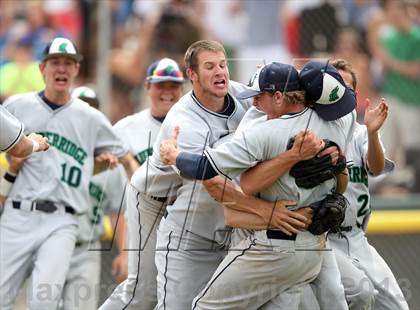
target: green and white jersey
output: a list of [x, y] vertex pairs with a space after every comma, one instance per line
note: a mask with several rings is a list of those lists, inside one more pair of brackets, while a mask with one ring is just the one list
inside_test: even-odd
[[11, 114], [0, 104], [0, 133], [1, 131], [0, 140], [0, 152], [6, 152], [15, 146], [22, 136], [24, 131], [24, 127], [22, 123]]
[[[338, 144], [344, 151], [353, 133], [356, 116], [353, 112], [335, 121], [326, 122], [308, 108], [298, 113], [284, 115], [280, 118], [259, 122], [253, 126], [249, 126], [242, 131], [236, 133], [232, 139], [215, 149], [207, 148], [205, 152], [212, 166], [221, 174], [233, 178], [262, 161], [269, 160], [286, 151], [289, 139], [296, 135], [301, 129], [305, 129], [309, 121], [309, 127], [318, 137], [332, 140]], [[281, 199], [288, 199], [296, 201], [298, 206], [304, 206], [323, 199], [335, 186], [335, 180], [327, 181], [312, 189], [299, 188], [290, 174], [286, 173], [275, 181], [270, 187], [260, 193], [262, 199], [270, 201]]]
[[153, 153], [153, 144], [157, 137], [162, 123], [151, 116], [150, 109], [146, 109], [139, 112], [128, 116], [120, 120], [114, 125], [114, 129], [118, 136], [125, 142], [136, 159], [141, 165], [146, 161], [147, 157]]
[[93, 176], [89, 184], [89, 191], [91, 202], [91, 207], [87, 213], [79, 217], [79, 222], [78, 241], [83, 242], [94, 242], [100, 239], [104, 232], [103, 218], [105, 214], [116, 214], [121, 211], [120, 216], [124, 216], [125, 204], [125, 197], [124, 193], [127, 180], [126, 174], [124, 168], [119, 164], [114, 170], [107, 170]]
[[[346, 192], [344, 194], [349, 203], [343, 225], [346, 226], [360, 226], [364, 224], [364, 218], [371, 212], [370, 203], [370, 197], [368, 185], [369, 177], [369, 173], [367, 165], [368, 137], [366, 126], [357, 123], [356, 126], [354, 136], [346, 153], [347, 164], [349, 173], [349, 181]], [[383, 173], [391, 172], [394, 168], [394, 164], [387, 159]], [[382, 149], [385, 151], [381, 140]]]
[[38, 199], [46, 200], [71, 206], [79, 213], [86, 213], [90, 207], [89, 190], [89, 183], [93, 171], [94, 157], [99, 154], [106, 152], [112, 153], [118, 157], [123, 156], [128, 151], [114, 132], [110, 123], [103, 114], [79, 99], [72, 99], [64, 105], [54, 110], [46, 103], [42, 99], [36, 92], [10, 97], [4, 104], [6, 109], [25, 124], [25, 133], [36, 132], [48, 137], [50, 148], [45, 152], [32, 154], [25, 162], [9, 195], [9, 200], [16, 200], [20, 201], [27, 200], [32, 201]]

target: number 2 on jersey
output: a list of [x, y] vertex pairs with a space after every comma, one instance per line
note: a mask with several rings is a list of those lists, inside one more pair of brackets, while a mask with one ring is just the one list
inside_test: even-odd
[[80, 185], [82, 172], [81, 169], [76, 166], [72, 166], [67, 169], [67, 163], [64, 163], [61, 165], [62, 169], [62, 175], [60, 180], [66, 183], [70, 186], [74, 187], [78, 187]]
[[357, 213], [357, 217], [360, 217], [366, 215], [370, 210], [369, 197], [367, 194], [363, 194], [359, 196], [357, 200], [360, 204], [361, 202], [361, 207], [359, 208]]

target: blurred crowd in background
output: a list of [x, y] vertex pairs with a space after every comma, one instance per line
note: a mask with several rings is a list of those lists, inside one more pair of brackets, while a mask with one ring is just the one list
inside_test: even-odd
[[112, 123], [147, 106], [142, 94], [146, 68], [152, 61], [164, 57], [170, 57], [182, 64], [184, 52], [191, 43], [200, 39], [214, 39], [223, 43], [228, 53], [231, 78], [246, 83], [258, 64], [271, 61], [289, 62], [298, 67], [309, 58], [344, 58], [352, 64], [358, 78], [358, 120], [362, 122], [366, 97], [376, 104], [382, 96], [386, 98], [390, 108], [390, 116], [382, 133], [388, 156], [397, 162], [397, 171], [373, 188], [376, 193], [401, 194], [420, 191], [420, 27], [419, 20], [420, 2], [415, 0], [225, 0], [103, 0], [110, 2], [111, 15], [107, 21], [98, 17], [99, 0], [1, 0], [0, 8], [0, 101], [13, 94], [43, 89], [43, 82], [37, 66], [46, 43], [56, 36], [68, 37], [74, 41], [84, 56], [78, 84], [97, 84], [96, 68], [102, 64], [97, 63], [98, 29], [106, 22], [111, 22], [112, 34], [110, 38], [111, 51], [108, 61], [111, 72], [111, 95], [109, 117]]

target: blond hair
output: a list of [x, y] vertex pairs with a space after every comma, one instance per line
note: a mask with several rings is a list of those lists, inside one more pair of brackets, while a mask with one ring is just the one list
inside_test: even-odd
[[305, 104], [305, 91], [303, 90], [297, 90], [299, 91], [295, 91], [285, 92], [283, 94], [283, 101], [288, 104]]

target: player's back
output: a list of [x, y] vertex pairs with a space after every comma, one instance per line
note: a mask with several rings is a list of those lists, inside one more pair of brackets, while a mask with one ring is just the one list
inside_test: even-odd
[[[288, 142], [294, 136], [308, 125], [308, 129], [315, 133], [319, 138], [328, 139], [336, 143], [344, 153], [353, 134], [354, 126], [356, 117], [354, 113], [350, 113], [343, 117], [335, 121], [326, 121], [320, 118], [316, 113], [309, 109], [306, 109], [302, 112], [290, 115], [285, 115], [280, 118], [261, 123], [257, 126], [256, 131], [260, 131], [266, 147], [262, 155], [262, 161], [274, 158], [280, 153], [286, 151]], [[328, 194], [335, 185], [335, 180], [329, 180], [311, 189], [305, 189], [297, 186], [293, 177], [287, 173], [282, 176], [269, 188], [261, 193], [261, 197], [268, 200], [285, 199], [295, 200], [302, 206], [321, 200]]]

